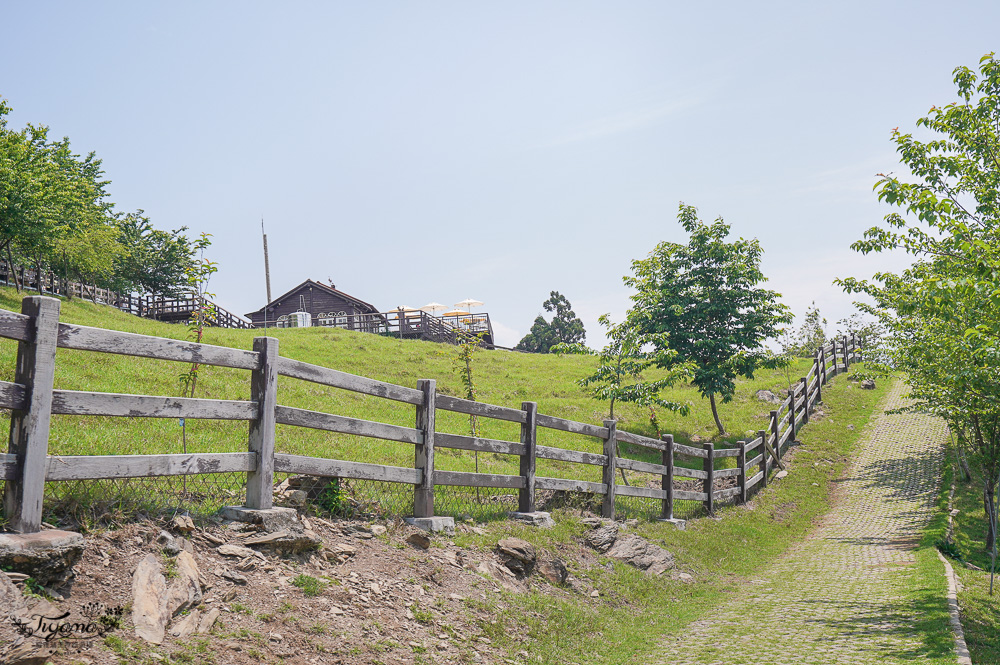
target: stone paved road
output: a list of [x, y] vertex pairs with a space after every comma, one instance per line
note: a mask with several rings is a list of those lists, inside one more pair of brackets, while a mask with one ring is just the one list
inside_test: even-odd
[[[919, 530], [928, 520], [935, 496], [941, 452], [947, 433], [941, 421], [915, 414], [877, 416], [863, 435], [859, 453], [841, 485], [842, 494], [819, 527], [801, 543], [788, 552], [709, 619], [692, 624], [685, 633], [663, 643], [658, 662], [681, 665], [716, 663], [790, 664], [795, 663], [893, 663], [920, 660], [920, 641], [913, 627], [916, 611], [904, 601]], [[901, 406], [906, 387], [899, 381], [889, 390], [883, 410]]]

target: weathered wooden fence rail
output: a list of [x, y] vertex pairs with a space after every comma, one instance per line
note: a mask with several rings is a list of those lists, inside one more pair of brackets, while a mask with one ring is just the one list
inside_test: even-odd
[[[414, 487], [414, 516], [433, 517], [435, 486], [491, 487], [517, 490], [519, 511], [534, 512], [536, 490], [563, 490], [601, 495], [603, 516], [614, 517], [616, 496], [645, 498], [660, 501], [662, 518], [672, 518], [675, 501], [701, 501], [711, 514], [718, 500], [746, 501], [751, 488], [766, 485], [769, 471], [777, 464], [821, 397], [822, 385], [861, 356], [856, 338], [845, 337], [818, 349], [812, 366], [776, 411], [771, 411], [769, 427], [733, 449], [717, 449], [709, 442], [699, 448], [675, 443], [671, 434], [658, 440], [618, 430], [614, 420], [599, 426], [538, 413], [536, 402], [523, 402], [520, 409], [475, 402], [437, 393], [434, 380], [422, 380], [412, 389], [279, 356], [276, 338], [257, 337], [250, 351], [59, 323], [59, 299], [37, 296], [23, 299], [21, 314], [0, 309], [0, 337], [19, 341], [14, 382], [0, 382], [0, 408], [12, 409], [8, 454], [0, 455], [0, 479], [4, 479], [4, 513], [12, 530], [26, 533], [40, 530], [45, 481], [231, 473], [247, 473], [245, 506], [258, 509], [271, 508], [275, 472], [405, 483]], [[48, 456], [49, 422], [52, 414], [99, 416], [241, 420], [249, 422], [247, 452], [108, 456]], [[250, 401], [224, 400], [86, 392], [53, 389], [57, 347], [250, 370]], [[285, 454], [275, 451], [276, 425], [280, 424], [401, 442], [414, 446], [414, 466], [410, 468]], [[279, 405], [277, 383], [279, 375], [413, 405], [416, 419], [412, 428]], [[449, 471], [435, 467], [436, 447], [488, 452], [519, 457], [518, 475]], [[518, 442], [436, 432], [435, 422], [438, 409], [520, 424]], [[602, 454], [537, 445], [540, 427], [602, 440]], [[601, 482], [536, 475], [538, 458], [601, 467]], [[616, 483], [618, 469], [661, 476], [659, 487], [642, 487]], [[660, 452], [660, 464], [631, 459], [620, 454], [619, 443]], [[675, 487], [677, 478], [700, 480], [700, 492]], [[676, 465], [677, 455], [701, 461], [701, 469]], [[717, 469], [717, 459], [735, 456], [737, 467]], [[737, 479], [734, 487], [716, 487], [727, 478]]]

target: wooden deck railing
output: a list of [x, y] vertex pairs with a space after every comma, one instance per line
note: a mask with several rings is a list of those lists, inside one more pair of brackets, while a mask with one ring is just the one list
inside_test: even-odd
[[[536, 402], [525, 401], [517, 408], [474, 402], [437, 393], [434, 379], [420, 380], [413, 389], [279, 356], [277, 338], [256, 337], [250, 351], [60, 323], [58, 299], [35, 296], [23, 300], [21, 314], [0, 310], [0, 337], [19, 341], [14, 382], [0, 382], [0, 408], [12, 409], [9, 453], [0, 456], [0, 479], [4, 479], [4, 513], [13, 531], [34, 532], [40, 529], [44, 485], [46, 481], [232, 473], [247, 473], [246, 507], [260, 509], [272, 507], [274, 472], [375, 480], [413, 485], [415, 516], [433, 517], [435, 487], [448, 485], [517, 489], [519, 511], [534, 511], [536, 490], [564, 490], [602, 495], [602, 515], [614, 518], [616, 496], [640, 497], [660, 502], [661, 516], [672, 518], [675, 500], [702, 502], [711, 514], [717, 501], [729, 498], [744, 503], [753, 487], [766, 485], [769, 472], [780, 460], [798, 430], [807, 423], [824, 384], [861, 356], [856, 337], [845, 337], [818, 350], [812, 367], [770, 417], [769, 428], [732, 449], [717, 449], [709, 442], [699, 448], [675, 443], [671, 434], [658, 440], [619, 430], [614, 420], [595, 425], [538, 413]], [[64, 415], [241, 420], [249, 422], [247, 452], [221, 453], [48, 457], [49, 422], [52, 414]], [[250, 371], [250, 401], [117, 394], [53, 389], [57, 347], [242, 369]], [[381, 439], [413, 445], [415, 462], [412, 468], [293, 455], [275, 452], [275, 429], [280, 424]], [[417, 409], [414, 428], [279, 405], [278, 375], [413, 405]], [[435, 467], [436, 448], [491, 452], [519, 457], [518, 475], [457, 472]], [[436, 432], [435, 422], [438, 409], [520, 424], [519, 441], [508, 441]], [[601, 482], [536, 475], [538, 458], [602, 467]], [[601, 454], [537, 445], [539, 427], [602, 440]], [[659, 487], [618, 485], [615, 478], [618, 468], [660, 476]], [[619, 442], [660, 452], [660, 465], [631, 459], [620, 454]], [[701, 480], [701, 491], [675, 488], [676, 477]], [[676, 465], [677, 455], [701, 461], [701, 469]], [[716, 469], [717, 459], [735, 456], [736, 468]], [[735, 476], [737, 486], [719, 489], [716, 481]]]

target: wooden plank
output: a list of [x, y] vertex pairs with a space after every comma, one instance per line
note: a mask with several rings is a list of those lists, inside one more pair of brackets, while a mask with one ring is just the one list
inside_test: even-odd
[[519, 459], [519, 472], [524, 481], [524, 487], [519, 491], [518, 512], [529, 513], [535, 512], [537, 433], [537, 402], [524, 401], [521, 406], [527, 417], [527, 422], [521, 425], [520, 440], [524, 450]]
[[606, 491], [606, 484], [572, 479], [553, 478], [536, 476], [536, 488], [546, 490], [557, 490], [583, 492], [598, 494], [604, 494]]
[[4, 381], [0, 381], [0, 408], [15, 409], [21, 409], [25, 408], [26, 392], [24, 385]]
[[213, 419], [226, 420], [253, 420], [258, 412], [256, 403], [248, 401], [224, 400], [117, 394], [63, 390], [54, 390], [52, 402], [52, 413], [64, 415], [165, 418]]
[[475, 487], [486, 487], [516, 489], [521, 489], [525, 486], [524, 478], [520, 476], [494, 474], [444, 471], [436, 468], [434, 476], [436, 485]]
[[725, 448], [723, 449], [716, 449], [714, 452], [714, 457], [718, 458], [723, 457], [737, 457], [739, 453], [739, 448]]
[[664, 475], [668, 470], [666, 466], [655, 464], [619, 457], [616, 463], [618, 467], [633, 471], [651, 473], [659, 475]]
[[327, 459], [304, 456], [275, 453], [275, 471], [289, 473], [319, 476], [384, 481], [416, 485], [420, 482], [422, 475], [420, 470], [408, 468]]
[[19, 341], [13, 382], [26, 387], [25, 409], [12, 411], [9, 436], [9, 453], [17, 456], [18, 462], [15, 478], [7, 481], [4, 487], [4, 514], [8, 520], [8, 529], [20, 533], [34, 533], [40, 531], [50, 424], [53, 402], [53, 387], [60, 301], [51, 297], [33, 296], [22, 299], [22, 314], [30, 320], [29, 341]]
[[259, 358], [256, 352], [184, 341], [63, 323], [59, 325], [58, 347], [63, 348], [85, 350], [124, 355], [244, 369], [256, 369], [259, 365]]
[[256, 455], [249, 452], [232, 453], [140, 455], [82, 456], [48, 456], [45, 480], [52, 481], [171, 476], [220, 473], [253, 472], [256, 467]]
[[552, 429], [604, 439], [608, 434], [606, 428], [593, 425], [542, 414], [537, 414], [537, 426]]
[[26, 342], [30, 340], [33, 333], [30, 316], [0, 309], [0, 337]]
[[524, 444], [507, 441], [435, 432], [435, 447], [457, 449], [515, 455], [524, 455], [527, 449]]
[[423, 444], [424, 436], [422, 432], [416, 429], [317, 412], [279, 405], [276, 409], [276, 419], [277, 423], [367, 437], [383, 439], [417, 445]]
[[759, 436], [753, 440], [747, 442], [745, 449], [748, 453], [757, 448], [761, 446], [763, 439]]
[[278, 362], [278, 375], [286, 376], [328, 386], [411, 404], [418, 405], [422, 404], [423, 396], [420, 390], [397, 385], [287, 358], [280, 358]]
[[714, 491], [714, 499], [722, 499], [730, 497], [739, 495], [742, 490], [738, 487], [734, 487], [721, 490]]
[[540, 458], [584, 464], [603, 466], [607, 463], [607, 459], [605, 455], [572, 450], [568, 450], [559, 448], [544, 446], [537, 446], [536, 451], [536, 455]]
[[626, 443], [660, 451], [664, 451], [666, 447], [663, 442], [633, 433], [620, 430], [617, 430], [617, 441]]
[[17, 463], [17, 456], [12, 454], [5, 454], [0, 454], [0, 479], [7, 480], [16, 479]]
[[618, 485], [616, 488], [616, 495], [656, 499], [664, 499], [667, 493], [661, 489], [650, 488], [631, 486]]
[[719, 478], [734, 477], [739, 475], [740, 469], [738, 468], [729, 468], [727, 469], [722, 469], [714, 471], [715, 478]]
[[700, 450], [695, 448], [676, 443], [674, 443], [674, 453], [684, 455], [691, 457], [705, 458], [707, 454], [704, 450]]
[[705, 471], [697, 469], [692, 469], [675, 465], [674, 470], [674, 475], [684, 477], [700, 479], [707, 479], [707, 474]]
[[251, 371], [251, 400], [258, 405], [257, 416], [250, 423], [248, 437], [248, 450], [256, 456], [257, 461], [256, 468], [247, 476], [246, 506], [252, 509], [263, 510], [273, 508], [274, 463], [276, 424], [275, 416], [277, 404], [277, 365], [279, 357], [279, 340], [271, 337], [256, 337], [253, 343], [253, 349], [260, 359], [259, 368]]
[[482, 403], [444, 395], [437, 395], [437, 408], [445, 410], [524, 424], [526, 420], [526, 413], [518, 409]]
[[760, 482], [764, 475], [762, 472], [758, 471], [755, 475], [747, 479], [746, 486], [748, 490], [754, 486], [759, 482]]
[[807, 379], [814, 379], [817, 373], [817, 367], [815, 363], [809, 367], [810, 368], [806, 376]]
[[703, 492], [698, 492], [675, 490], [674, 493], [674, 499], [676, 500], [705, 501], [707, 495]]
[[790, 426], [784, 430], [779, 438], [778, 442], [778, 446], [782, 445], [791, 437], [792, 431]]
[[283, 453], [274, 453], [274, 470], [284, 473], [297, 473], [309, 476], [324, 476], [336, 478], [355, 478], [359, 480], [382, 480], [392, 483], [405, 483], [409, 485], [415, 485], [420, 482], [421, 474], [419, 469], [410, 469], [398, 466], [384, 466], [380, 464], [367, 464], [360, 462], [346, 462], [342, 460], [333, 460], [320, 457], [307, 457], [303, 455], [287, 455]]

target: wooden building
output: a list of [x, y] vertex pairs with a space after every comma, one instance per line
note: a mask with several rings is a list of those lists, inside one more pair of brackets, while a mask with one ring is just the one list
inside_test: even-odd
[[332, 285], [327, 285], [311, 280], [306, 280], [259, 310], [246, 314], [255, 328], [272, 327], [294, 327], [300, 324], [296, 312], [307, 312], [311, 321], [308, 325], [322, 325], [340, 327], [347, 327], [348, 322], [370, 321], [375, 324], [380, 318], [378, 311], [373, 305], [338, 290]]

